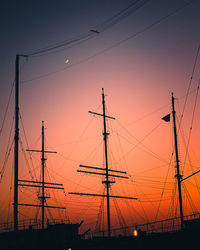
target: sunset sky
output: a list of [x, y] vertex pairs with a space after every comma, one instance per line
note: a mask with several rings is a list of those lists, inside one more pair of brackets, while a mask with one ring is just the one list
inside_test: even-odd
[[[200, 146], [200, 100], [195, 101], [200, 74], [200, 59], [198, 55], [198, 47], [200, 43], [200, 2], [196, 0], [155, 0], [143, 1], [121, 0], [95, 0], [25, 1], [2, 1], [0, 11], [1, 49], [0, 72], [0, 125], [2, 130], [0, 136], [0, 170], [4, 166], [6, 151], [11, 151], [0, 186], [0, 222], [12, 221], [13, 188], [9, 188], [12, 183], [13, 159], [13, 150], [11, 146], [14, 134], [12, 124], [14, 113], [14, 92], [12, 88], [15, 76], [15, 54], [29, 55], [27, 58], [20, 57], [20, 164], [19, 174], [20, 178], [30, 180], [34, 176], [40, 177], [40, 154], [32, 153], [32, 162], [29, 154], [22, 152], [28, 148], [41, 149], [41, 125], [43, 119], [45, 124], [45, 139], [46, 149], [59, 152], [55, 154], [48, 154], [46, 164], [46, 177], [48, 181], [63, 183], [65, 191], [48, 192], [52, 198], [48, 200], [48, 204], [66, 206], [66, 211], [47, 212], [48, 217], [62, 218], [66, 216], [73, 222], [84, 220], [84, 229], [90, 228], [94, 231], [102, 199], [100, 198], [70, 196], [67, 192], [103, 193], [102, 177], [77, 173], [80, 164], [101, 167], [105, 166], [102, 131], [103, 127], [102, 117], [93, 116], [87, 111], [102, 113], [101, 98], [102, 87], [105, 91], [107, 114], [117, 119], [108, 121], [109, 139], [109, 168], [127, 171], [129, 180], [116, 179], [112, 187], [112, 194], [137, 197], [139, 201], [111, 201], [111, 227], [119, 227], [117, 212], [119, 207], [127, 225], [141, 224], [158, 219], [165, 219], [179, 214], [178, 209], [171, 209], [175, 183], [175, 160], [172, 156], [173, 148], [173, 133], [172, 122], [167, 123], [160, 119], [171, 112], [171, 92], [174, 92], [177, 117], [181, 124], [178, 135], [181, 171], [185, 177], [200, 168], [199, 150]], [[200, 198], [198, 188], [199, 175], [184, 182], [183, 191], [184, 215], [200, 211]], [[20, 187], [20, 203], [38, 203], [37, 190]], [[36, 209], [19, 208], [19, 219], [36, 218]], [[104, 213], [104, 226], [106, 230], [106, 213]], [[182, 117], [184, 102], [186, 106]], [[188, 197], [197, 202], [192, 203]], [[161, 204], [161, 196], [165, 186]], [[189, 143], [188, 154], [186, 147]], [[104, 212], [106, 207], [104, 202]]]

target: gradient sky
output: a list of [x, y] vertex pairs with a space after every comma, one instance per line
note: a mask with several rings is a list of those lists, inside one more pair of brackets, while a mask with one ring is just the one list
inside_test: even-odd
[[[93, 34], [92, 38], [75, 46], [62, 47], [59, 51], [42, 56], [20, 58], [20, 111], [28, 142], [30, 148], [41, 148], [41, 121], [45, 121], [46, 147], [50, 150], [58, 151], [58, 155], [48, 155], [47, 165], [48, 169], [48, 180], [64, 183], [66, 194], [54, 192], [49, 204], [67, 205], [66, 213], [72, 222], [79, 222], [84, 218], [86, 227], [94, 230], [101, 201], [100, 198], [72, 197], [66, 193], [76, 192], [102, 193], [104, 188], [99, 177], [77, 173], [79, 164], [83, 164], [101, 167], [104, 163], [103, 156], [102, 119], [88, 114], [88, 110], [102, 113], [101, 100], [101, 88], [105, 89], [107, 109], [109, 115], [116, 117], [116, 121], [109, 121], [109, 160], [111, 168], [128, 171], [130, 179], [126, 182], [117, 179], [112, 188], [114, 194], [138, 197], [141, 201], [117, 202], [128, 225], [174, 216], [170, 211], [171, 198], [174, 188], [174, 159], [170, 162], [173, 146], [172, 124], [163, 122], [160, 118], [171, 112], [171, 92], [173, 91], [176, 98], [177, 115], [180, 119], [200, 39], [199, 29], [200, 25], [200, 1], [195, 1], [182, 8], [190, 0], [150, 0], [144, 6], [109, 28], [99, 34]], [[0, 106], [0, 123], [2, 124], [14, 78], [16, 54], [24, 54], [59, 43], [89, 32], [132, 3], [132, 0], [93, 0], [55, 1], [2, 1], [0, 11], [1, 49], [0, 72]], [[198, 86], [200, 60], [198, 58], [182, 123], [179, 141], [181, 163], [185, 176], [199, 169], [200, 158], [198, 153], [200, 137], [199, 128], [200, 106], [197, 102], [190, 141], [189, 158], [185, 159], [185, 145], [188, 141], [197, 86]], [[12, 220], [12, 197], [12, 189], [10, 195], [10, 187], [13, 164], [13, 148], [0, 187], [1, 216], [0, 221]], [[14, 96], [13, 91], [1, 137], [0, 165], [2, 169], [14, 112]], [[38, 202], [34, 190], [20, 189], [20, 198], [22, 202]], [[188, 193], [184, 191], [184, 213], [189, 214], [200, 210], [199, 202], [195, 203], [196, 208], [187, 201]], [[31, 179], [22, 151], [20, 157], [20, 178]], [[193, 179], [185, 185], [193, 200], [200, 199]], [[35, 218], [35, 210], [20, 208], [19, 219]], [[34, 166], [31, 171], [38, 175], [40, 170], [40, 155], [32, 154]], [[112, 202], [112, 226], [118, 226], [115, 204]], [[158, 214], [159, 202], [165, 182], [167, 176], [166, 189]], [[20, 135], [24, 149], [27, 148], [21, 124]], [[65, 212], [55, 212], [55, 217], [61, 218]], [[69, 59], [69, 63], [65, 64], [65, 59]], [[61, 202], [55, 200], [60, 197]], [[33, 194], [33, 200], [29, 199]]]

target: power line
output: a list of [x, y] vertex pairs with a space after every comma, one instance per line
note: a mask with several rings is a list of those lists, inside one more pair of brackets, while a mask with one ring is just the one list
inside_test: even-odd
[[24, 53], [30, 57], [35, 56], [41, 56], [46, 55], [47, 51], [53, 53], [57, 52], [57, 49], [68, 46], [72, 47], [84, 42], [94, 37], [95, 37], [106, 30], [110, 28], [114, 25], [120, 22], [131, 14], [135, 12], [140, 8], [144, 6], [146, 3], [150, 1], [151, 0], [136, 0], [131, 3], [131, 4], [103, 22], [92, 29], [73, 38], [65, 40], [59, 43], [54, 44], [40, 49], [35, 50], [31, 52], [26, 53]]
[[144, 28], [129, 36], [121, 40], [102, 50], [94, 54], [75, 63], [67, 66], [61, 69], [56, 70], [42, 75], [40, 75], [34, 78], [23, 81], [21, 82], [25, 83], [26, 82], [30, 82], [41, 79], [48, 76], [53, 75], [60, 72], [67, 70], [72, 67], [77, 66], [81, 64], [91, 60], [96, 57], [100, 56], [105, 53], [113, 49], [130, 40], [135, 38], [149, 30], [158, 25], [163, 21], [176, 14], [182, 10], [187, 7], [195, 1], [197, 0], [192, 0], [190, 1], [178, 8], [154, 22]]

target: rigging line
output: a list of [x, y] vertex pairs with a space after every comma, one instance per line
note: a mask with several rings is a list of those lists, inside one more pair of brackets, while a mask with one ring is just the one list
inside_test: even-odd
[[193, 213], [194, 213], [194, 214], [198, 212], [198, 210], [195, 205], [190, 195], [189, 191], [188, 191], [186, 186], [184, 182], [183, 184], [183, 187], [188, 200]]
[[31, 171], [31, 169], [27, 158], [25, 152], [22, 140], [20, 139], [22, 138], [19, 138], [20, 140], [21, 149], [25, 159], [27, 168], [28, 168], [28, 171], [32, 179], [33, 181], [34, 179], [34, 177]]
[[[119, 145], [119, 149], [120, 147], [119, 152], [121, 149], [121, 151], [124, 156], [125, 153], [123, 149], [122, 145], [118, 132], [117, 133], [117, 138]], [[124, 157], [125, 169], [128, 173], [128, 165], [126, 160]], [[122, 160], [120, 159], [119, 159], [120, 161]]]
[[[22, 130], [24, 134], [26, 145], [28, 149], [30, 148], [28, 142], [26, 134], [25, 129], [22, 118], [21, 113], [19, 110], [20, 121], [21, 121]], [[36, 182], [37, 180], [37, 179], [34, 166], [30, 150], [28, 153], [28, 154], [30, 158], [31, 162], [31, 163], [33, 170], [34, 177], [33, 176], [31, 172], [31, 175], [33, 181], [35, 176], [35, 178]], [[31, 170], [31, 168], [28, 161], [26, 157], [25, 157], [26, 161], [29, 166], [30, 172]], [[25, 153], [23, 154], [25, 155]]]
[[[116, 198], [113, 199], [113, 200], [115, 207], [118, 217], [119, 223], [121, 226], [122, 227], [127, 227], [126, 221], [125, 220], [123, 216], [120, 208], [118, 204], [118, 202]], [[111, 195], [113, 195], [113, 192], [111, 188]], [[124, 231], [124, 234], [126, 234], [126, 231]]]
[[[9, 138], [6, 151], [5, 156], [5, 157], [4, 161], [3, 166], [0, 172], [0, 183], [1, 183], [5, 170], [7, 165], [8, 159], [10, 155], [12, 147], [14, 143], [14, 137], [13, 139], [11, 143], [11, 145], [10, 143], [11, 137], [12, 132], [14, 123], [14, 116], [13, 119], [11, 126]], [[9, 149], [9, 144], [10, 144], [10, 148]]]
[[11, 200], [12, 192], [12, 188], [13, 178], [14, 168], [12, 168], [11, 179], [10, 183], [9, 198], [8, 210], [7, 219], [7, 223], [9, 223], [9, 218], [10, 210]]
[[190, 128], [188, 140], [186, 147], [186, 152], [184, 161], [184, 165], [183, 165], [185, 168], [186, 160], [187, 156], [189, 152], [188, 151], [190, 141], [191, 137], [192, 128], [194, 120], [194, 116], [196, 109], [198, 95], [199, 91], [200, 83], [200, 78], [199, 81], [196, 94], [195, 98], [193, 111], [192, 115]]
[[[110, 154], [111, 155], [110, 159], [111, 161], [110, 165], [114, 166], [115, 164], [115, 168], [116, 170], [118, 169], [120, 170], [124, 169], [123, 165], [124, 165], [122, 161], [122, 157], [118, 159], [116, 159], [115, 155], [112, 150], [110, 146], [109, 148]], [[116, 155], [120, 157], [120, 151], [123, 155], [124, 153], [122, 147], [120, 144], [120, 141], [117, 135], [116, 139], [115, 136], [112, 136], [113, 141], [113, 145], [116, 149]], [[125, 159], [124, 157], [125, 167], [126, 172], [129, 172], [127, 171], [128, 167], [127, 169], [127, 164]], [[110, 130], [113, 132], [113, 129]], [[118, 140], [118, 145], [117, 142], [117, 138]], [[109, 143], [110, 145], [110, 142]]]
[[[142, 188], [138, 188], [140, 193], [144, 196], [142, 197], [145, 197], [148, 202], [149, 200], [150, 205], [151, 205], [153, 210], [155, 210], [155, 206], [153, 202], [151, 201], [149, 197], [147, 197], [147, 195], [140, 189]], [[143, 211], [146, 218], [146, 220], [148, 223], [148, 219], [147, 218], [148, 218], [146, 214], [146, 210], [145, 212], [144, 208], [142, 204], [142, 202], [140, 199], [138, 200], [140, 205], [141, 206]], [[137, 183], [136, 186], [137, 187], [138, 187]]]
[[172, 152], [170, 162], [169, 163], [167, 173], [165, 179], [163, 188], [160, 199], [158, 206], [158, 207], [154, 221], [155, 220], [156, 221], [158, 217], [159, 212], [162, 200], [163, 200], [163, 197], [165, 189], [167, 183], [168, 173], [169, 175], [169, 170], [171, 166], [172, 162], [173, 153]]
[[[191, 158], [190, 157], [189, 152], [188, 150], [187, 155], [189, 161], [189, 165], [191, 169], [192, 173], [194, 173], [194, 169]], [[180, 128], [182, 139], [184, 143], [184, 145], [186, 148], [187, 149], [185, 138], [184, 133], [182, 126], [180, 126]], [[200, 189], [197, 177], [195, 176], [197, 175], [193, 176], [195, 181], [196, 187], [199, 194], [200, 196]], [[182, 171], [183, 173], [184, 168]], [[182, 131], [181, 129], [182, 127]]]
[[53, 170], [51, 169], [49, 169], [51, 173], [52, 171], [53, 173], [66, 181], [70, 182], [85, 189], [88, 190], [89, 188], [85, 186], [83, 186], [83, 185], [73, 181], [72, 180], [67, 178], [60, 174], [59, 174]]
[[35, 220], [38, 220], [38, 218], [40, 207], [36, 207]]
[[[129, 141], [126, 139], [131, 145], [132, 143], [133, 147], [125, 154], [128, 154], [136, 148], [138, 147], [138, 148], [147, 153], [151, 155], [159, 160], [168, 164], [168, 160], [167, 162], [166, 160], [162, 158], [154, 152], [149, 148], [143, 144], [143, 141], [153, 133], [162, 123], [161, 121], [157, 126], [156, 126], [147, 134], [144, 136], [142, 140], [139, 140], [128, 131], [118, 120], [117, 121], [122, 128], [132, 137], [139, 143], [135, 144], [134, 146], [133, 143]], [[141, 144], [143, 148], [139, 147], [138, 145], [139, 145]], [[125, 139], [124, 137], [120, 135], [121, 137]], [[121, 156], [124, 157], [125, 157], [125, 155]]]
[[172, 189], [172, 193], [171, 200], [168, 210], [168, 214], [167, 218], [169, 218], [173, 217], [173, 213], [175, 205], [176, 199], [175, 199], [177, 191], [177, 186], [175, 181], [174, 184], [174, 188]]
[[2, 124], [0, 130], [0, 136], [1, 136], [4, 126], [6, 118], [8, 111], [8, 110], [10, 103], [13, 90], [14, 89], [14, 85], [15, 81], [13, 81], [11, 89], [8, 100], [6, 107], [6, 108], [3, 118]]
[[[101, 202], [99, 208], [99, 212], [97, 216], [96, 226], [95, 227], [95, 231], [100, 231], [101, 229], [101, 220], [102, 214], [104, 211], [104, 201], [105, 197], [103, 196], [101, 200]], [[104, 188], [103, 195], [105, 195], [105, 186]]]
[[29, 56], [33, 56], [37, 55], [42, 56], [43, 54], [44, 53], [72, 44], [72, 46], [76, 46], [76, 43], [79, 42], [79, 44], [94, 37], [98, 36], [98, 35], [111, 27], [121, 21], [128, 16], [134, 12], [135, 12], [144, 5], [151, 0], [145, 0], [139, 1], [141, 0], [136, 0], [128, 6], [117, 13], [110, 18], [106, 20], [102, 23], [96, 26], [92, 29], [91, 30], [79, 35], [78, 36], [53, 45], [48, 46], [25, 54]]
[[98, 148], [101, 148], [99, 147], [103, 145], [103, 141], [102, 141], [98, 144], [97, 145], [90, 154], [89, 154], [84, 158], [82, 162], [86, 162], [84, 161], [90, 157], [92, 157], [92, 155], [93, 155], [97, 152]]
[[71, 161], [79, 164], [81, 162], [78, 161], [67, 157], [58, 152], [57, 151], [57, 155], [58, 155], [64, 159], [68, 161]]
[[132, 122], [126, 125], [128, 126], [134, 124], [143, 120], [154, 114], [163, 109], [169, 106], [170, 106], [169, 102], [168, 104], [166, 104], [157, 109], [156, 110], [149, 113], [143, 116]]
[[[193, 174], [194, 172], [194, 171], [191, 159], [189, 153], [189, 151], [188, 151], [191, 135], [192, 129], [194, 118], [195, 111], [196, 109], [197, 101], [199, 90], [200, 82], [200, 78], [199, 81], [198, 86], [195, 98], [194, 106], [192, 115], [191, 124], [188, 140], [187, 146], [185, 140], [184, 135], [181, 136], [183, 136], [183, 140], [186, 148], [186, 153], [184, 161], [184, 165], [183, 165], [185, 169], [186, 162], [186, 158], [188, 157], [189, 163], [191, 164], [189, 164]], [[197, 189], [199, 194], [200, 194], [200, 190], [198, 181], [196, 176], [194, 176], [194, 178], [196, 186]]]
[[69, 153], [67, 159], [71, 154], [72, 156], [72, 154], [77, 147], [77, 145], [81, 138], [83, 138], [83, 136], [84, 136], [86, 132], [89, 128], [91, 125], [93, 121], [93, 119], [89, 119], [89, 121], [86, 126], [83, 130], [78, 139], [77, 140], [76, 144], [74, 144], [74, 145], [71, 149]]
[[[189, 81], [189, 85], [187, 91], [185, 100], [181, 116], [180, 123], [181, 124], [185, 110], [188, 98], [189, 93], [191, 86], [193, 78], [195, 71], [198, 58], [200, 49], [200, 44], [199, 44], [196, 54], [192, 70], [191, 76]], [[180, 126], [179, 124], [178, 132], [179, 132]]]
[[[61, 201], [60, 192], [57, 193], [56, 190], [52, 189], [54, 190], [51, 190], [53, 196], [52, 200], [54, 200], [57, 206], [61, 206]], [[49, 168], [46, 168], [46, 176], [47, 176], [49, 181], [52, 182], [52, 179], [49, 172]], [[62, 213], [59, 208], [58, 211], [59, 215], [61, 218], [63, 214]], [[56, 196], [57, 194], [57, 198]]]
[[139, 175], [139, 177], [141, 173], [143, 173], [151, 171], [156, 169], [165, 167], [167, 165], [161, 165], [161, 166], [150, 168], [152, 169], [147, 169], [140, 172], [135, 172], [137, 173], [133, 176]]
[[151, 29], [155, 26], [161, 23], [161, 22], [174, 15], [185, 8], [197, 0], [192, 0], [187, 3], [179, 8], [173, 11], [149, 25], [137, 32], [125, 38], [106, 48], [90, 56], [75, 63], [61, 69], [50, 72], [43, 75], [38, 76], [32, 79], [29, 79], [21, 82], [25, 83], [30, 82], [46, 77], [64, 71], [72, 67], [77, 66], [90, 60], [105, 53], [110, 50], [114, 49], [115, 47], [119, 46], [124, 43], [138, 36]]

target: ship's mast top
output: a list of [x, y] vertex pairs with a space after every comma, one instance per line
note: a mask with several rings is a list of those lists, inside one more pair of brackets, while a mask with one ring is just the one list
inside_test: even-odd
[[109, 169], [108, 163], [108, 159], [107, 138], [109, 134], [107, 131], [106, 122], [107, 118], [111, 119], [115, 119], [116, 118], [106, 115], [106, 108], [105, 101], [104, 88], [102, 88], [102, 98], [103, 114], [101, 114], [91, 111], [89, 111], [89, 113], [103, 117], [103, 136], [104, 140], [105, 160], [105, 168], [103, 168], [88, 166], [80, 165], [81, 168], [85, 168], [94, 170], [98, 170], [99, 172], [92, 171], [78, 170], [76, 171], [78, 172], [90, 174], [100, 175], [105, 176], [105, 180], [102, 181], [103, 185], [104, 183], [106, 187], [106, 194], [94, 194], [69, 192], [69, 194], [82, 195], [93, 196], [102, 197], [106, 197], [107, 201], [107, 217], [108, 237], [112, 236], [111, 235], [110, 208], [110, 198], [131, 199], [137, 200], [137, 198], [133, 197], [126, 197], [122, 196], [110, 195], [110, 188], [111, 184], [116, 182], [110, 180], [110, 177], [128, 179], [126, 175], [127, 173], [123, 171], [113, 170], [114, 169]]

